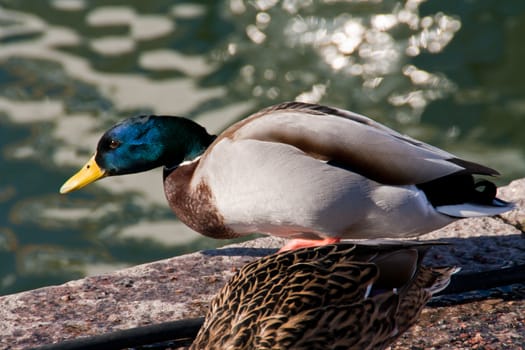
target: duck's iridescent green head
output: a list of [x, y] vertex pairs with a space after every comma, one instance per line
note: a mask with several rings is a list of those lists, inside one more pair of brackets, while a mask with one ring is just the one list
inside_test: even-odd
[[69, 179], [60, 189], [60, 193], [67, 193], [80, 188], [103, 177], [141, 172], [161, 166], [172, 168], [184, 161], [194, 159], [204, 152], [215, 137], [208, 134], [204, 128], [191, 120], [179, 117], [157, 116], [140, 116], [127, 119], [115, 125], [106, 132], [99, 141], [96, 153], [80, 171]]

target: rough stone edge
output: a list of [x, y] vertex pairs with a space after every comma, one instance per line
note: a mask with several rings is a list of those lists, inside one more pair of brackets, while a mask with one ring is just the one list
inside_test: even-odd
[[[99, 276], [89, 277], [67, 283], [0, 297], [0, 347], [8, 349], [21, 349], [56, 342], [67, 339], [160, 322], [204, 315], [209, 300], [239, 267], [256, 258], [273, 252], [282, 245], [283, 240], [267, 237], [215, 250], [204, 251], [141, 265]], [[516, 202], [518, 208], [512, 212], [496, 218], [479, 218], [460, 221], [425, 236], [421, 239], [444, 240], [454, 245], [434, 248], [427, 258], [427, 263], [435, 265], [458, 265], [468, 271], [491, 269], [525, 262], [525, 242], [522, 229], [525, 218], [525, 179], [515, 181], [508, 186], [500, 189], [500, 197]]]

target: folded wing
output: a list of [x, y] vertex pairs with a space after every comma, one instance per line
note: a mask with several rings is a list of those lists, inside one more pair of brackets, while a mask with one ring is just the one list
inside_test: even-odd
[[488, 175], [499, 175], [496, 170], [471, 162], [460, 159], [447, 152], [422, 142], [403, 135], [364, 116], [340, 109], [296, 102], [291, 102], [271, 107], [260, 112], [233, 126], [220, 136], [235, 139], [253, 139], [262, 141], [286, 143], [295, 146], [311, 156], [324, 161], [328, 161], [358, 173], [380, 183], [392, 185], [404, 185], [425, 183], [451, 174], [460, 173]]

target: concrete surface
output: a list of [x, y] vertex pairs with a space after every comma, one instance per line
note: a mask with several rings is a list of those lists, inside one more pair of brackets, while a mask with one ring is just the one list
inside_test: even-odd
[[[99, 334], [114, 330], [204, 315], [210, 298], [239, 267], [258, 257], [272, 253], [283, 244], [283, 240], [272, 238], [263, 238], [216, 250], [199, 252], [129, 268], [105, 275], [90, 277], [58, 285], [0, 297], [0, 349], [22, 349], [87, 335]], [[515, 300], [494, 299], [447, 307], [426, 308], [419, 323], [403, 336], [392, 349], [521, 349], [525, 341], [525, 299], [519, 297]], [[500, 217], [462, 220], [420, 238], [450, 241], [454, 246], [442, 246], [433, 248], [427, 258], [427, 264], [442, 265], [459, 265], [466, 271], [480, 271], [511, 266], [525, 263], [525, 238], [522, 228], [525, 224], [525, 179], [516, 181], [500, 190], [500, 198], [517, 202], [517, 209]]]

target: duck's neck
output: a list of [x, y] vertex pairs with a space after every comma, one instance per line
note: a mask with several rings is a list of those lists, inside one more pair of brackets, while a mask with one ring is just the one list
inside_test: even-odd
[[182, 118], [163, 118], [164, 126], [161, 130], [164, 149], [160, 161], [168, 175], [174, 169], [178, 167], [181, 163], [195, 160], [203, 153], [214, 140], [217, 136], [208, 134], [205, 128], [194, 122], [188, 119]]

